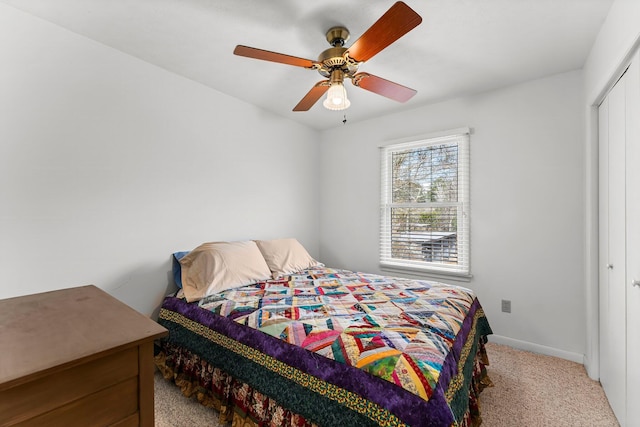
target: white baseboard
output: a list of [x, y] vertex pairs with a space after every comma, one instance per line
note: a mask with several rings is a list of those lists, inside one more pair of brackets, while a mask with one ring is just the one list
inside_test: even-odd
[[542, 345], [498, 335], [488, 335], [489, 342], [509, 346], [517, 349], [531, 352], [560, 358], [578, 363], [584, 365], [585, 361], [585, 355], [581, 354], [558, 349]]

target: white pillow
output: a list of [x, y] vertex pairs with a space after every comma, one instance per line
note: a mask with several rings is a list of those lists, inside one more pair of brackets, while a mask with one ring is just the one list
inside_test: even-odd
[[275, 279], [276, 278], [310, 268], [323, 265], [312, 258], [303, 246], [294, 238], [286, 239], [264, 240], [257, 240], [256, 243]]
[[196, 301], [206, 296], [236, 287], [243, 286], [270, 279], [270, 270], [255, 242], [251, 241], [241, 241], [239, 242], [212, 242], [202, 244], [180, 259], [183, 290], [187, 301], [191, 302]]

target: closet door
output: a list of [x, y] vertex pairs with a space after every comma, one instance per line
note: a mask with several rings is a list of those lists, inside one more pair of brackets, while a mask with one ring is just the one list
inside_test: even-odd
[[626, 176], [627, 180], [626, 191], [627, 248], [626, 253], [627, 275], [625, 284], [627, 297], [627, 413], [626, 421], [628, 426], [640, 426], [640, 59], [638, 53], [627, 72], [628, 79], [626, 85]]
[[625, 295], [626, 269], [625, 182], [625, 114], [625, 76], [619, 80], [600, 107], [599, 113], [600, 139], [600, 265], [600, 380], [613, 410], [621, 425], [625, 426], [626, 414], [626, 299]]

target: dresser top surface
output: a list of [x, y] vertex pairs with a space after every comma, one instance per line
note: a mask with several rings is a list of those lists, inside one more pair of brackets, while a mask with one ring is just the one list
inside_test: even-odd
[[137, 345], [142, 342], [155, 339], [167, 334], [167, 330], [153, 321], [93, 285], [0, 300], [0, 387], [16, 380], [30, 376], [122, 347]]

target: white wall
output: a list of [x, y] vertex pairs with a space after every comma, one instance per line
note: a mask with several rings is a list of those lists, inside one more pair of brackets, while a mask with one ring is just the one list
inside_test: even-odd
[[585, 114], [586, 118], [585, 159], [585, 210], [586, 214], [585, 225], [585, 276], [587, 319], [587, 348], [585, 360], [585, 366], [590, 377], [595, 379], [599, 378], [598, 270], [599, 260], [598, 255], [598, 151], [597, 106], [627, 66], [632, 55], [640, 43], [640, 0], [615, 0], [592, 48], [584, 67]]
[[640, 38], [640, 0], [615, 0], [590, 52], [584, 67], [585, 91], [588, 103], [602, 97], [603, 90], [607, 90], [613, 83], [613, 79], [617, 80], [620, 66], [630, 58], [634, 51], [637, 43]]
[[[381, 272], [378, 263], [379, 197], [379, 145], [386, 141], [466, 126], [474, 129], [471, 139], [471, 266], [473, 277], [467, 285], [476, 291], [495, 333], [514, 343], [523, 341], [561, 356], [581, 361], [585, 348], [584, 264], [583, 254], [584, 230], [583, 190], [584, 186], [584, 129], [582, 72], [575, 71], [471, 97], [449, 101], [365, 122], [348, 125], [323, 132], [321, 150], [322, 201], [320, 247], [320, 259], [329, 265], [371, 272]], [[512, 314], [505, 314], [500, 311], [501, 298], [512, 300]]]
[[147, 315], [157, 308], [170, 281], [170, 252], [190, 249], [205, 241], [297, 236], [314, 256], [318, 256], [318, 214], [313, 204], [289, 203], [305, 194], [314, 194], [319, 187], [319, 172], [315, 161], [301, 161], [317, 157], [319, 136], [317, 132], [254, 107], [21, 12], [0, 4], [0, 231], [0, 298], [93, 283]]

